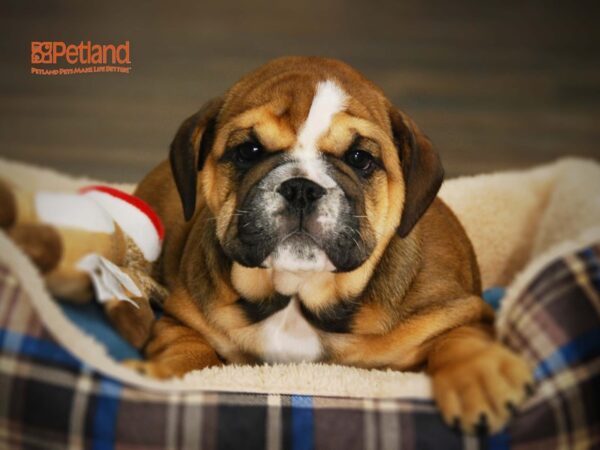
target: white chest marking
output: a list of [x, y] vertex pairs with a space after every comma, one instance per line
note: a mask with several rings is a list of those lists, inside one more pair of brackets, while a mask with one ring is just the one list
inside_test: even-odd
[[322, 348], [317, 334], [313, 327], [308, 323], [301, 313], [298, 300], [294, 297], [284, 309], [274, 314], [263, 322], [260, 329], [264, 360], [271, 363], [283, 363], [307, 361], [316, 361], [322, 355]]

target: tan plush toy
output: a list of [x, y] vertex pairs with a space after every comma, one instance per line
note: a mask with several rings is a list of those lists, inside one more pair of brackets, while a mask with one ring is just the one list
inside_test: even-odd
[[150, 277], [151, 265], [160, 255], [163, 232], [161, 221], [147, 204], [138, 198], [107, 186], [89, 186], [76, 193], [50, 192], [25, 192], [0, 179], [0, 227], [4, 228], [9, 236], [32, 260], [43, 274], [49, 291], [59, 299], [76, 302], [87, 302], [95, 298], [102, 304], [111, 323], [124, 338], [137, 348], [141, 348], [149, 336], [154, 317], [150, 302], [162, 303], [166, 295], [165, 289]]

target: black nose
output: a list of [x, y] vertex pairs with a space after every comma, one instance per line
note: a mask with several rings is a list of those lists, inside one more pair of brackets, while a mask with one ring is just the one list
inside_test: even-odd
[[292, 178], [282, 183], [276, 191], [285, 198], [290, 206], [299, 210], [303, 210], [310, 206], [317, 200], [325, 195], [326, 191], [324, 188], [310, 180], [303, 178]]

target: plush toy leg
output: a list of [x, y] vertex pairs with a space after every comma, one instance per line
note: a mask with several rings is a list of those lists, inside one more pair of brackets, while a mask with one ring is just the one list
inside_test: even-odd
[[148, 300], [144, 298], [137, 297], [130, 299], [137, 304], [138, 309], [129, 302], [118, 300], [110, 300], [104, 304], [104, 309], [107, 316], [112, 325], [123, 338], [136, 348], [141, 349], [147, 341], [150, 335], [151, 329], [155, 319], [152, 309]]
[[70, 262], [73, 251], [73, 243], [68, 240], [73, 233], [72, 230], [62, 230], [49, 225], [41, 224], [18, 224], [8, 229], [7, 234], [11, 239], [31, 260], [45, 277], [46, 284], [52, 295], [62, 300], [72, 301], [77, 303], [90, 301], [93, 295], [89, 278], [85, 273], [76, 269], [75, 265]]
[[23, 224], [14, 226], [8, 229], [7, 233], [14, 243], [22, 249], [30, 258], [43, 274], [50, 272], [57, 267], [60, 261], [62, 252], [62, 246], [61, 237], [54, 227], [41, 224]]
[[142, 293], [142, 297], [136, 297], [133, 295], [127, 295], [137, 304], [137, 308], [129, 302], [117, 300], [110, 300], [104, 304], [105, 313], [113, 326], [119, 333], [123, 337], [135, 347], [141, 349], [145, 344], [150, 336], [151, 329], [155, 319], [154, 313], [151, 307], [151, 302], [161, 307], [167, 295], [167, 290], [153, 279], [143, 270], [120, 267], [123, 273], [130, 277]]

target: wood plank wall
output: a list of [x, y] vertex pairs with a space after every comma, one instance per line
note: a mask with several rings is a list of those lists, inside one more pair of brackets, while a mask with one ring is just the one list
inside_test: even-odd
[[[347, 60], [381, 86], [395, 104], [411, 114], [438, 146], [450, 176], [534, 165], [570, 154], [600, 159], [600, 28], [597, 2], [499, 1], [411, 1], [307, 0], [292, 2], [269, 2], [262, 0], [174, 2], [69, 2], [62, 0], [0, 1], [0, 156], [54, 167], [75, 174], [85, 174], [109, 180], [136, 181], [166, 155], [168, 144], [178, 124], [204, 101], [222, 92], [243, 74], [271, 58], [287, 54], [318, 54]], [[29, 74], [31, 40], [118, 42], [131, 40], [133, 67], [131, 75], [109, 74], [45, 77]]]

